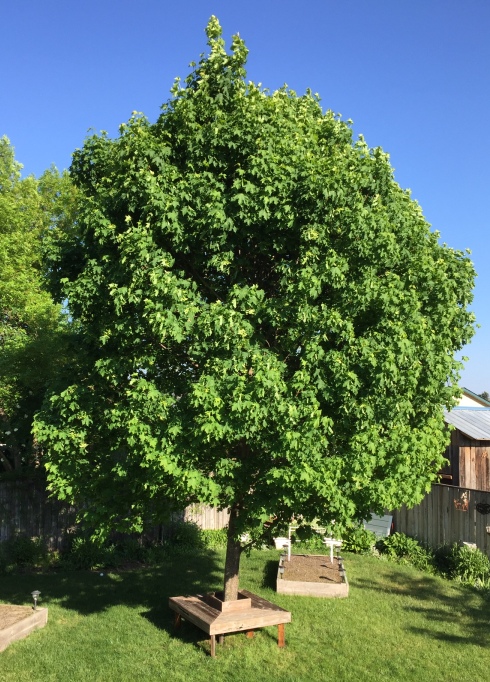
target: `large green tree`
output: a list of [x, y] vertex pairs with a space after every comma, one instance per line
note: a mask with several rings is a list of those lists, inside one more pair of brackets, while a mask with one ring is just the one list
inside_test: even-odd
[[60, 498], [86, 499], [85, 514], [98, 528], [139, 527], [166, 497], [182, 505], [196, 500], [230, 509], [224, 598], [236, 596], [242, 532], [260, 539], [266, 523], [278, 528], [294, 516], [340, 527], [377, 511], [419, 501], [435, 478], [446, 442], [442, 408], [454, 404], [460, 363], [453, 356], [472, 336], [471, 294], [474, 272], [467, 255], [439, 244], [416, 202], [395, 183], [387, 154], [353, 138], [349, 125], [322, 108], [313, 93], [300, 96], [285, 87], [273, 93], [245, 80], [246, 47], [236, 35], [227, 54], [218, 21], [213, 17], [207, 26], [209, 52], [181, 86], [178, 80], [155, 125], [137, 113], [123, 126], [117, 139], [94, 135], [75, 154], [70, 173], [82, 196], [77, 233], [64, 242], [52, 264], [55, 283], [69, 300], [70, 311], [85, 329], [85, 356], [92, 359], [65, 390], [52, 396], [38, 420], [37, 431], [49, 454], [49, 482]]
[[43, 287], [44, 278], [41, 269], [43, 239], [49, 239], [49, 230], [66, 225], [74, 216], [75, 192], [67, 174], [59, 174], [54, 168], [46, 171], [39, 180], [32, 176], [21, 178], [21, 166], [15, 159], [14, 150], [6, 136], [0, 140], [0, 471], [19, 469], [36, 457], [31, 434], [34, 411], [40, 408], [46, 387], [57, 374], [66, 350], [66, 329], [59, 304], [55, 304], [51, 296]]

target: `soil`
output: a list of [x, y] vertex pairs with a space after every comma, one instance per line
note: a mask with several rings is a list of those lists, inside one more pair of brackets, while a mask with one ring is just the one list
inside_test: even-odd
[[0, 630], [6, 629], [34, 613], [32, 607], [28, 606], [21, 606], [0, 604]]
[[330, 562], [329, 556], [307, 555], [291, 555], [291, 560], [284, 560], [284, 580], [297, 581], [327, 583], [341, 583], [342, 579], [339, 572], [339, 563], [335, 557], [333, 563]]

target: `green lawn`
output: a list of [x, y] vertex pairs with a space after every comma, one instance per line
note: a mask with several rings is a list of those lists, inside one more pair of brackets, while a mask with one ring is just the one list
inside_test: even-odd
[[0, 597], [4, 603], [28, 604], [33, 589], [42, 591], [40, 605], [49, 607], [49, 625], [0, 653], [0, 681], [5, 682], [92, 682], [197, 681], [236, 682], [344, 680], [362, 681], [425, 680], [449, 682], [465, 679], [480, 681], [490, 679], [490, 598], [485, 594], [374, 558], [345, 555], [351, 595], [346, 600], [332, 600], [276, 595], [273, 589], [278, 553], [273, 551], [255, 552], [243, 558], [241, 585], [293, 612], [293, 622], [286, 626], [286, 649], [279, 650], [276, 643], [276, 628], [265, 628], [250, 641], [242, 634], [226, 636], [224, 647], [217, 647], [217, 659], [211, 659], [204, 634], [187, 622], [174, 634], [172, 614], [167, 608], [167, 597], [221, 588], [223, 556], [221, 551], [179, 556], [157, 568], [108, 574], [82, 572], [34, 575], [10, 575], [1, 577]]

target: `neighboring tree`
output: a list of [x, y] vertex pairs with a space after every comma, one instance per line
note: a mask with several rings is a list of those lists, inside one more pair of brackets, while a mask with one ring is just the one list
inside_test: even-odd
[[67, 174], [61, 175], [54, 169], [47, 171], [38, 182], [33, 176], [22, 179], [20, 173], [21, 165], [15, 161], [13, 148], [7, 138], [3, 136], [0, 140], [0, 408], [0, 471], [17, 470], [37, 458], [31, 433], [34, 412], [41, 406], [47, 384], [52, 381], [60, 366], [66, 347], [66, 330], [59, 305], [54, 303], [50, 294], [44, 290], [41, 269], [42, 238], [55, 225], [65, 223], [71, 210], [75, 191]]
[[238, 36], [233, 38], [231, 55], [226, 54], [218, 21], [213, 16], [207, 27], [210, 51], [181, 86], [177, 81], [156, 125], [135, 113], [116, 140], [94, 134], [75, 155], [70, 173], [82, 196], [77, 233], [65, 240], [52, 264], [53, 278], [85, 332], [84, 351], [91, 360], [65, 390], [52, 396], [37, 421], [37, 434], [47, 450], [49, 484], [61, 499], [85, 500], [84, 515], [102, 532], [112, 528], [140, 528], [166, 498], [182, 505], [195, 501], [230, 509], [224, 599], [236, 598], [242, 533], [248, 532], [255, 543], [266, 531], [283, 529], [292, 516], [341, 528], [371, 513], [419, 502], [437, 476], [446, 443], [442, 406], [454, 406], [460, 365], [453, 355], [473, 336], [473, 316], [468, 310], [475, 271], [466, 255], [439, 244], [414, 200], [395, 183], [387, 155], [353, 139], [349, 125], [321, 108], [316, 95], [299, 96], [285, 87], [272, 94], [245, 80], [246, 47]]

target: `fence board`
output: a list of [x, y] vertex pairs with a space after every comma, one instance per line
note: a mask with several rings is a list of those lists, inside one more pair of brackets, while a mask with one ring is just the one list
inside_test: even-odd
[[18, 480], [14, 481], [0, 481], [0, 541], [6, 540], [18, 533], [33, 537], [44, 537], [50, 549], [61, 549], [64, 540], [75, 522], [75, 510], [71, 506], [49, 498], [42, 481], [30, 480]]
[[194, 504], [186, 508], [184, 518], [187, 521], [191, 521], [195, 523], [204, 530], [217, 530], [227, 527], [229, 519], [229, 514], [227, 510], [219, 510], [216, 508], [205, 505]]
[[[42, 481], [28, 480], [2, 480], [0, 484], [0, 542], [7, 540], [16, 534], [22, 534], [31, 537], [43, 537], [51, 550], [61, 550], [69, 533], [75, 529], [76, 510], [71, 506], [49, 498]], [[184, 511], [173, 515], [172, 521], [181, 520], [192, 521], [205, 530], [223, 529], [228, 525], [229, 515], [227, 510], [220, 510], [204, 505], [192, 505]], [[161, 528], [155, 530], [154, 536], [163, 537]]]
[[[394, 529], [416, 538], [434, 547], [455, 542], [470, 542], [490, 556], [490, 519], [490, 514], [480, 514], [476, 508], [477, 503], [490, 504], [490, 492], [473, 490], [469, 488], [435, 485], [419, 505], [411, 509], [403, 508], [394, 512]], [[22, 533], [32, 537], [44, 537], [51, 549], [61, 549], [63, 542], [75, 521], [75, 510], [70, 506], [49, 498], [41, 483], [32, 481], [0, 481], [0, 543], [16, 533]], [[187, 521], [192, 521], [202, 528], [211, 530], [225, 528], [229, 519], [228, 511], [202, 505], [191, 505], [179, 516]]]
[[487, 530], [490, 526], [490, 514], [483, 514], [477, 511], [477, 503], [490, 504], [490, 492], [450, 486], [441, 485], [434, 485], [431, 491], [420, 504], [411, 509], [403, 508], [394, 512], [394, 526], [395, 530], [414, 537], [435, 548], [442, 545], [457, 542], [466, 542], [475, 543], [480, 550], [490, 556], [490, 534]]

